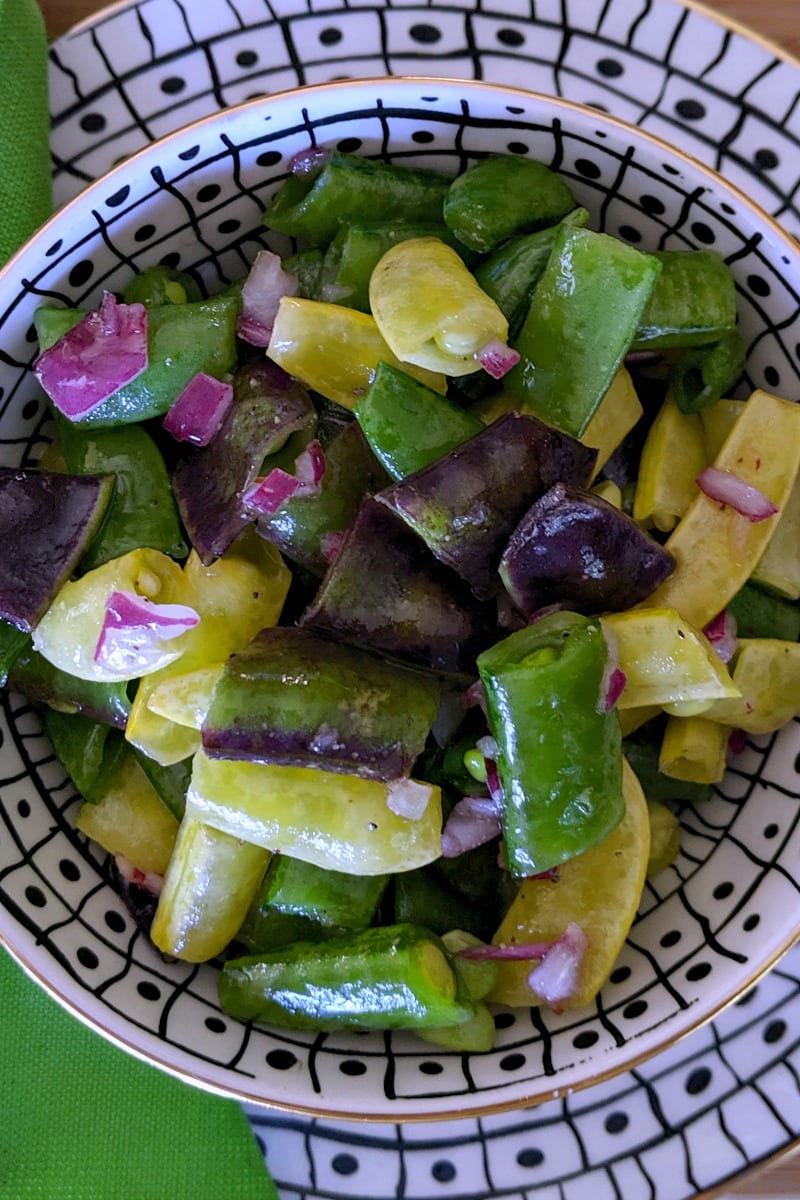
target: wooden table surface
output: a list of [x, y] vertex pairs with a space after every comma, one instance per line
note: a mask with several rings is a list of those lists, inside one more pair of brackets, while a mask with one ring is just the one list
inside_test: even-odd
[[[780, 45], [787, 51], [800, 59], [800, 0], [705, 0], [705, 7], [718, 13], [728, 21], [745, 25], [753, 32]], [[751, 1176], [730, 1194], [740, 1197], [769, 1195], [800, 1198], [800, 1153], [794, 1155], [784, 1156], [773, 1165]], [[106, 0], [39, 0], [51, 39], [60, 35], [75, 23], [92, 15], [105, 6]]]

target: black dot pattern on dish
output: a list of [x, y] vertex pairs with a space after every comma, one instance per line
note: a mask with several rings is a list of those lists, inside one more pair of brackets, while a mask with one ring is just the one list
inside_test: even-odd
[[94, 112], [90, 112], [81, 117], [80, 122], [80, 126], [83, 131], [87, 133], [98, 133], [105, 129], [107, 122], [105, 117], [102, 113]]
[[716, 239], [714, 231], [704, 222], [696, 221], [691, 224], [691, 233], [696, 240], [703, 245], [713, 245]]
[[342, 1176], [349, 1176], [355, 1174], [358, 1170], [359, 1165], [357, 1160], [354, 1155], [345, 1153], [339, 1153], [332, 1159], [331, 1164], [333, 1171]]
[[498, 42], [503, 46], [517, 48], [523, 46], [526, 40], [524, 35], [520, 30], [509, 28], [504, 28], [497, 31], [496, 37]]
[[120, 913], [114, 910], [107, 910], [104, 915], [104, 920], [106, 925], [111, 932], [118, 934], [123, 933], [127, 927], [125, 919]]
[[298, 1060], [296, 1054], [292, 1051], [281, 1049], [277, 1049], [269, 1052], [266, 1056], [266, 1063], [274, 1069], [282, 1071], [287, 1070], [295, 1066]]
[[440, 41], [442, 36], [441, 32], [435, 25], [428, 23], [416, 23], [410, 27], [409, 32], [410, 37], [417, 43], [425, 45], [431, 45]]
[[137, 229], [134, 234], [134, 240], [140, 243], [146, 242], [152, 239], [156, 231], [155, 225], [148, 223]]
[[642, 209], [650, 215], [657, 216], [663, 215], [666, 210], [665, 204], [659, 197], [646, 194], [640, 197], [639, 203]]
[[582, 158], [578, 158], [575, 163], [575, 170], [586, 179], [595, 180], [599, 179], [602, 173], [601, 169], [598, 164], [588, 159]]
[[161, 997], [161, 992], [159, 987], [155, 984], [147, 980], [142, 980], [137, 985], [136, 989], [139, 995], [144, 999], [150, 1002], [158, 1002]]
[[684, 99], [677, 102], [675, 108], [677, 115], [685, 120], [694, 121], [703, 119], [706, 115], [706, 108], [701, 102], [695, 99]]
[[767, 385], [772, 388], [777, 388], [780, 384], [780, 374], [774, 366], [770, 365], [766, 365], [764, 368], [764, 378]]
[[441, 1063], [433, 1060], [428, 1061], [424, 1061], [419, 1064], [419, 1070], [422, 1074], [430, 1076], [438, 1075], [442, 1073], [444, 1069]]
[[627, 1114], [621, 1111], [616, 1111], [609, 1114], [604, 1123], [604, 1127], [609, 1134], [617, 1134], [622, 1132], [629, 1126], [629, 1118]]
[[661, 936], [659, 943], [663, 948], [670, 948], [674, 946], [680, 941], [682, 936], [681, 931], [673, 929], [667, 932]]
[[209, 1031], [215, 1034], [221, 1034], [226, 1032], [228, 1026], [226, 1022], [218, 1017], [210, 1016], [205, 1019], [204, 1024]]
[[46, 906], [47, 901], [45, 896], [41, 889], [36, 885], [28, 885], [25, 890], [25, 897], [31, 905], [37, 908], [42, 908]]
[[514, 1072], [518, 1071], [525, 1066], [526, 1058], [525, 1054], [513, 1053], [505, 1056], [501, 1059], [499, 1065], [501, 1070], [508, 1072]]
[[174, 96], [184, 91], [186, 87], [186, 80], [179, 76], [169, 76], [161, 82], [161, 90], [165, 95]]
[[698, 982], [706, 977], [710, 974], [712, 969], [710, 964], [706, 962], [702, 962], [692, 965], [686, 972], [686, 977], [689, 982]]
[[697, 1095], [704, 1091], [709, 1085], [712, 1079], [712, 1072], [707, 1066], [694, 1068], [686, 1079], [685, 1089], [688, 1094], [693, 1095]]
[[521, 1167], [528, 1168], [535, 1168], [543, 1163], [545, 1157], [543, 1152], [540, 1149], [533, 1147], [521, 1149], [517, 1154], [516, 1161]]
[[734, 892], [734, 885], [729, 881], [724, 881], [715, 886], [712, 893], [715, 900], [723, 900], [729, 897]]
[[749, 914], [743, 923], [743, 929], [747, 932], [751, 932], [760, 924], [760, 916], [757, 912], [752, 914]]
[[631, 969], [627, 966], [623, 965], [614, 969], [609, 978], [610, 983], [617, 985], [626, 981], [631, 976]]
[[526, 143], [516, 141], [507, 142], [507, 152], [512, 155], [523, 156], [527, 155], [528, 151], [528, 147]]
[[355, 1077], [360, 1076], [366, 1073], [367, 1069], [366, 1065], [363, 1061], [355, 1059], [344, 1060], [340, 1065], [340, 1072], [346, 1076]]
[[432, 132], [425, 130], [418, 130], [411, 135], [413, 141], [417, 144], [421, 145], [430, 144], [434, 139], [434, 135]]
[[769, 1022], [764, 1030], [763, 1038], [765, 1043], [769, 1044], [773, 1044], [783, 1039], [786, 1034], [787, 1028], [786, 1020], [780, 1019], [776, 1019]]
[[771, 291], [769, 283], [762, 277], [758, 275], [752, 274], [747, 277], [747, 284], [750, 289], [755, 295], [763, 298], [769, 296]]
[[69, 859], [61, 859], [59, 863], [59, 869], [62, 876], [70, 882], [76, 882], [80, 879], [81, 875], [80, 869], [75, 862]]
[[197, 199], [201, 204], [209, 203], [218, 198], [221, 192], [221, 186], [213, 183], [205, 185], [198, 190], [197, 195]]
[[27, 819], [31, 813], [31, 808], [29, 803], [26, 799], [18, 800], [17, 807], [17, 814], [23, 819]]
[[502, 1030], [507, 1029], [514, 1025], [516, 1020], [514, 1013], [510, 1012], [497, 1012], [494, 1017], [494, 1022], [496, 1030]]
[[779, 827], [775, 822], [770, 822], [763, 828], [763, 837], [768, 840], [774, 839], [779, 834]]
[[636, 244], [642, 241], [642, 237], [641, 232], [636, 228], [630, 225], [623, 225], [619, 227], [619, 234], [621, 238], [630, 243]]
[[431, 1172], [432, 1177], [439, 1183], [447, 1183], [452, 1182], [455, 1178], [457, 1173], [455, 1165], [450, 1160], [439, 1160], [432, 1165]]
[[258, 54], [252, 50], [244, 50], [237, 53], [236, 58], [237, 65], [245, 69], [255, 66], [258, 61]]
[[335, 27], [328, 27], [320, 32], [319, 37], [320, 43], [325, 46], [332, 46], [338, 44], [342, 39], [343, 35], [341, 30]]
[[624, 66], [619, 60], [609, 57], [604, 57], [597, 62], [597, 70], [600, 75], [609, 78], [619, 78], [624, 72]]
[[623, 1016], [629, 1020], [633, 1020], [643, 1015], [647, 1010], [648, 1006], [647, 1001], [640, 999], [632, 1001], [623, 1008]]
[[594, 1030], [585, 1030], [575, 1035], [572, 1040], [572, 1044], [575, 1049], [588, 1049], [599, 1041], [599, 1034]]
[[94, 271], [94, 265], [89, 259], [84, 259], [75, 264], [70, 271], [68, 279], [70, 287], [78, 289], [87, 283]]
[[757, 167], [763, 170], [773, 170], [780, 165], [780, 160], [778, 155], [771, 148], [759, 148], [754, 155], [754, 162]]
[[95, 970], [99, 965], [99, 960], [94, 951], [87, 947], [83, 946], [77, 950], [77, 957], [82, 966], [90, 970]]
[[126, 201], [130, 194], [130, 187], [125, 185], [106, 199], [105, 203], [108, 207], [115, 208], [121, 206]]
[[35, 418], [39, 410], [39, 405], [37, 401], [33, 400], [26, 402], [22, 409], [22, 417], [24, 421], [29, 421]]

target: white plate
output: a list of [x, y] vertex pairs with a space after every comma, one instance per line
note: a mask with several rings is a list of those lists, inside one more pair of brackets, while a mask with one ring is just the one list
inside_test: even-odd
[[[456, 1], [450, 4], [355, 3], [345, 10], [325, 0], [202, 0], [142, 0], [117, 6], [55, 43], [50, 64], [55, 198], [62, 203], [118, 160], [155, 138], [196, 118], [256, 94], [344, 76], [407, 74], [462, 76], [519, 85], [596, 105], [656, 133], [713, 166], [780, 219], [792, 234], [800, 232], [797, 196], [800, 183], [800, 68], [716, 21], [711, 14], [667, 0], [538, 0], [535, 6], [513, 0]], [[284, 1196], [393, 1198], [468, 1195], [474, 1200], [503, 1195], [677, 1200], [718, 1185], [800, 1139], [800, 949], [795, 950], [734, 1008], [642, 1067], [562, 1101], [551, 1101], [533, 1111], [437, 1125], [353, 1125], [247, 1110]]]

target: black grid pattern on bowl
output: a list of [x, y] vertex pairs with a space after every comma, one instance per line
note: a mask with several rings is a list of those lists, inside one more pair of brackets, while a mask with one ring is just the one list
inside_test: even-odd
[[[773, 740], [768, 750], [753, 745], [714, 802], [685, 820], [689, 851], [675, 867], [674, 885], [658, 907], [642, 913], [620, 962], [620, 971], [589, 1014], [545, 1018], [537, 1009], [500, 1017], [497, 1048], [483, 1057], [435, 1053], [408, 1035], [377, 1040], [284, 1034], [237, 1026], [216, 1012], [214, 968], [165, 967], [146, 942], [126, 928], [116, 932], [94, 902], [105, 904], [102, 863], [68, 826], [69, 799], [28, 708], [5, 699], [5, 834], [0, 840], [0, 892], [5, 908], [93, 1002], [93, 1012], [122, 1015], [197, 1076], [248, 1093], [278, 1097], [287, 1078], [287, 1102], [336, 1109], [338, 1083], [362, 1070], [400, 1115], [447, 1097], [452, 1109], [546, 1092], [554, 1073], [579, 1073], [587, 1058], [601, 1066], [605, 1054], [624, 1045], [635, 1058], [637, 1039], [660, 1030], [665, 1006], [675, 1016], [696, 1006], [703, 979], [712, 971], [728, 995], [766, 949], [758, 923], [761, 913], [796, 908], [798, 888], [792, 874], [798, 839], [797, 787], [786, 790], [787, 771], [774, 783], [774, 764], [796, 745], [794, 727]], [[617, 137], [567, 130], [560, 119], [527, 114], [525, 102], [509, 103], [504, 114], [482, 115], [479, 98], [442, 111], [435, 86], [420, 86], [413, 104], [392, 97], [315, 121], [296, 100], [293, 120], [256, 122], [220, 123], [217, 139], [200, 148], [187, 133], [171, 142], [148, 174], [128, 172], [108, 191], [96, 188], [86, 217], [75, 221], [69, 242], [52, 243], [36, 276], [25, 280], [0, 315], [1, 430], [7, 462], [27, 458], [41, 438], [43, 414], [29, 409], [36, 395], [27, 369], [36, 351], [28, 329], [33, 310], [43, 300], [82, 304], [97, 302], [102, 288], [120, 288], [132, 270], [165, 255], [214, 288], [239, 273], [264, 237], [258, 224], [263, 205], [296, 151], [318, 141], [387, 156], [393, 128], [435, 135], [413, 138], [398, 159], [456, 170], [505, 138], [515, 153], [528, 153], [562, 169], [603, 226], [617, 233], [619, 222], [639, 221], [647, 238], [672, 245], [691, 244], [699, 220], [728, 256], [747, 260], [748, 279], [769, 277], [769, 285], [739, 289], [748, 329], [764, 329], [758, 345], [797, 381], [796, 333], [782, 314], [797, 311], [797, 299], [780, 276], [772, 276], [759, 239], [747, 236], [747, 218], [709, 189], [687, 190], [678, 168], [646, 160]], [[736, 833], [746, 799], [757, 790], [769, 798], [772, 808], [787, 798], [780, 834], [755, 852]], [[739, 848], [736, 902], [698, 909], [692, 890], [730, 884], [721, 846]], [[67, 835], [86, 886], [65, 888], [54, 859]], [[202, 1027], [218, 1035], [218, 1054], [194, 1054], [194, 1032]], [[664, 212], [655, 215], [629, 198], [649, 194], [661, 187]], [[240, 225], [214, 250], [221, 214]], [[21, 803], [31, 815], [19, 820]]]

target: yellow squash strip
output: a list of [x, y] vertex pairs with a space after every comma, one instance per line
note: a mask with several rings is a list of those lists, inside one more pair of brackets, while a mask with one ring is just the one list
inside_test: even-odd
[[[649, 859], [650, 825], [646, 801], [640, 785], [630, 766], [624, 761], [623, 787], [627, 808], [620, 824], [602, 843], [558, 866], [558, 881], [543, 878], [524, 880], [493, 940], [496, 944], [518, 944], [558, 938], [572, 921], [580, 925], [588, 941], [578, 992], [564, 1008], [577, 1009], [591, 1002], [613, 969], [639, 904]], [[500, 961], [497, 980], [488, 1000], [510, 1006], [529, 1006], [540, 1002], [527, 981], [536, 961]]]
[[800, 643], [767, 638], [740, 639], [733, 662], [732, 678], [741, 694], [739, 699], [717, 701], [708, 709], [706, 716], [728, 727], [732, 726], [753, 734], [765, 734], [777, 731], [800, 711]]
[[153, 713], [173, 723], [194, 731], [200, 730], [207, 714], [215, 686], [224, 668], [224, 662], [218, 662], [183, 673], [169, 676], [156, 684], [147, 696], [147, 708]]
[[208, 758], [201, 750], [195, 757], [186, 807], [196, 818], [231, 835], [321, 866], [352, 874], [370, 875], [408, 870], [435, 860], [441, 853], [441, 792], [437, 786], [405, 780], [420, 801], [421, 815], [415, 818], [399, 816], [389, 807], [391, 784], [314, 768], [281, 766]]
[[165, 806], [134, 756], [128, 752], [121, 762], [106, 793], [97, 804], [83, 803], [75, 822], [77, 829], [95, 841], [111, 854], [120, 854], [141, 870], [163, 874], [167, 868], [178, 831], [178, 822]]
[[623, 365], [618, 370], [610, 386], [580, 439], [583, 444], [597, 449], [598, 455], [592, 478], [596, 476], [616, 449], [642, 416], [643, 410], [629, 373]]
[[716, 699], [734, 697], [738, 694], [726, 668], [704, 635], [696, 630], [672, 608], [636, 609], [601, 617], [603, 628], [617, 648], [619, 666], [626, 676], [626, 684], [617, 704], [620, 710], [635, 709], [655, 705], [669, 709], [671, 705], [699, 704], [704, 707]]
[[700, 416], [703, 428], [706, 446], [707, 462], [712, 464], [719, 454], [734, 425], [744, 409], [746, 400], [722, 399], [700, 412]]
[[[720, 504], [700, 492], [667, 542], [667, 548], [676, 556], [676, 569], [646, 602], [647, 607], [673, 607], [697, 628], [703, 628], [719, 613], [748, 579], [765, 550], [777, 524], [777, 516], [753, 523], [729, 506]], [[757, 488], [782, 511], [789, 499], [800, 465], [800, 406], [762, 391], [753, 392], [715, 461], [715, 465]]]
[[446, 380], [442, 374], [401, 362], [390, 349], [371, 315], [339, 305], [295, 297], [282, 297], [267, 352], [269, 357], [288, 372], [328, 399], [352, 411], [367, 390], [381, 361], [402, 370], [441, 394], [446, 392]]
[[784, 508], [778, 519], [774, 533], [752, 576], [753, 580], [790, 600], [800, 599], [800, 478], [795, 484]]
[[727, 749], [730, 729], [704, 717], [673, 717], [668, 720], [659, 756], [659, 769], [663, 774], [679, 780], [703, 784], [719, 783], [725, 773]]
[[670, 532], [685, 513], [698, 492], [696, 478], [706, 465], [706, 451], [702, 423], [698, 414], [683, 414], [668, 395], [652, 424], [642, 452], [633, 508], [633, 518], [647, 527], [653, 526], [663, 532]]

